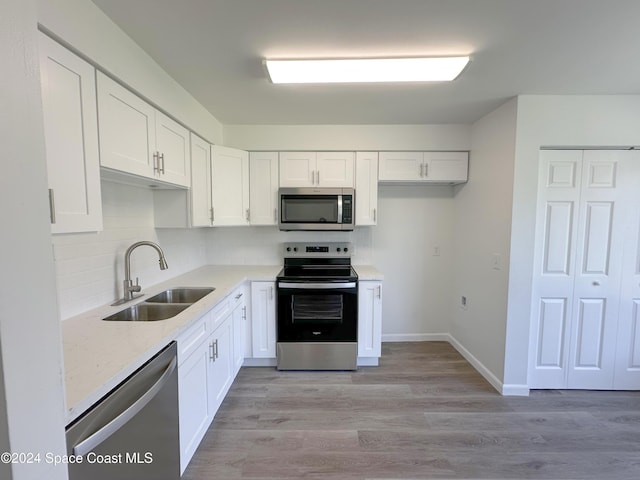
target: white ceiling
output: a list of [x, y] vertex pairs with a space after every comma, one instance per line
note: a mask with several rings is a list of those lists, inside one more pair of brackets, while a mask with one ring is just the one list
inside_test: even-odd
[[[95, 0], [92, 0], [223, 124], [440, 124], [473, 122], [517, 94], [640, 94], [640, 0]], [[473, 61], [456, 81], [448, 83], [353, 85], [271, 85], [262, 66], [262, 58], [449, 55], [470, 54]]]

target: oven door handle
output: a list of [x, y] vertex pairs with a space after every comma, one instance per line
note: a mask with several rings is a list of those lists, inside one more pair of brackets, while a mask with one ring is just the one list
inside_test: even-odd
[[341, 282], [331, 283], [309, 283], [287, 282], [279, 282], [278, 285], [279, 288], [304, 289], [325, 289], [329, 290], [338, 289], [350, 289], [358, 287], [356, 282], [347, 282], [339, 283]]

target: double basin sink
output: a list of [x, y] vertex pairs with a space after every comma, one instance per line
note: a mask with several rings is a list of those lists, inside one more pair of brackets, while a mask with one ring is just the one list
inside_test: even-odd
[[143, 302], [126, 308], [114, 314], [104, 318], [105, 321], [155, 321], [168, 319], [175, 316], [196, 302], [215, 290], [215, 288], [189, 288], [184, 287], [165, 290], [149, 298]]

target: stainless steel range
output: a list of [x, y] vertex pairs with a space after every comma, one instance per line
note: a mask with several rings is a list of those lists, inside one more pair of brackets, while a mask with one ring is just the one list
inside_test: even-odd
[[326, 242], [322, 243], [284, 243], [284, 267], [277, 278], [277, 369], [282, 370], [355, 370], [357, 359], [358, 277], [351, 265], [352, 244], [348, 243]]

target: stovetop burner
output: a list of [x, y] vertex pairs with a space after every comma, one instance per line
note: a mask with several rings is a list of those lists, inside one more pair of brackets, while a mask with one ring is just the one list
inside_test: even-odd
[[318, 281], [357, 281], [357, 274], [351, 265], [351, 257], [352, 247], [350, 243], [337, 243], [333, 242], [324, 244], [290, 243], [284, 244], [284, 267], [278, 275], [278, 280], [293, 280], [313, 282]]

